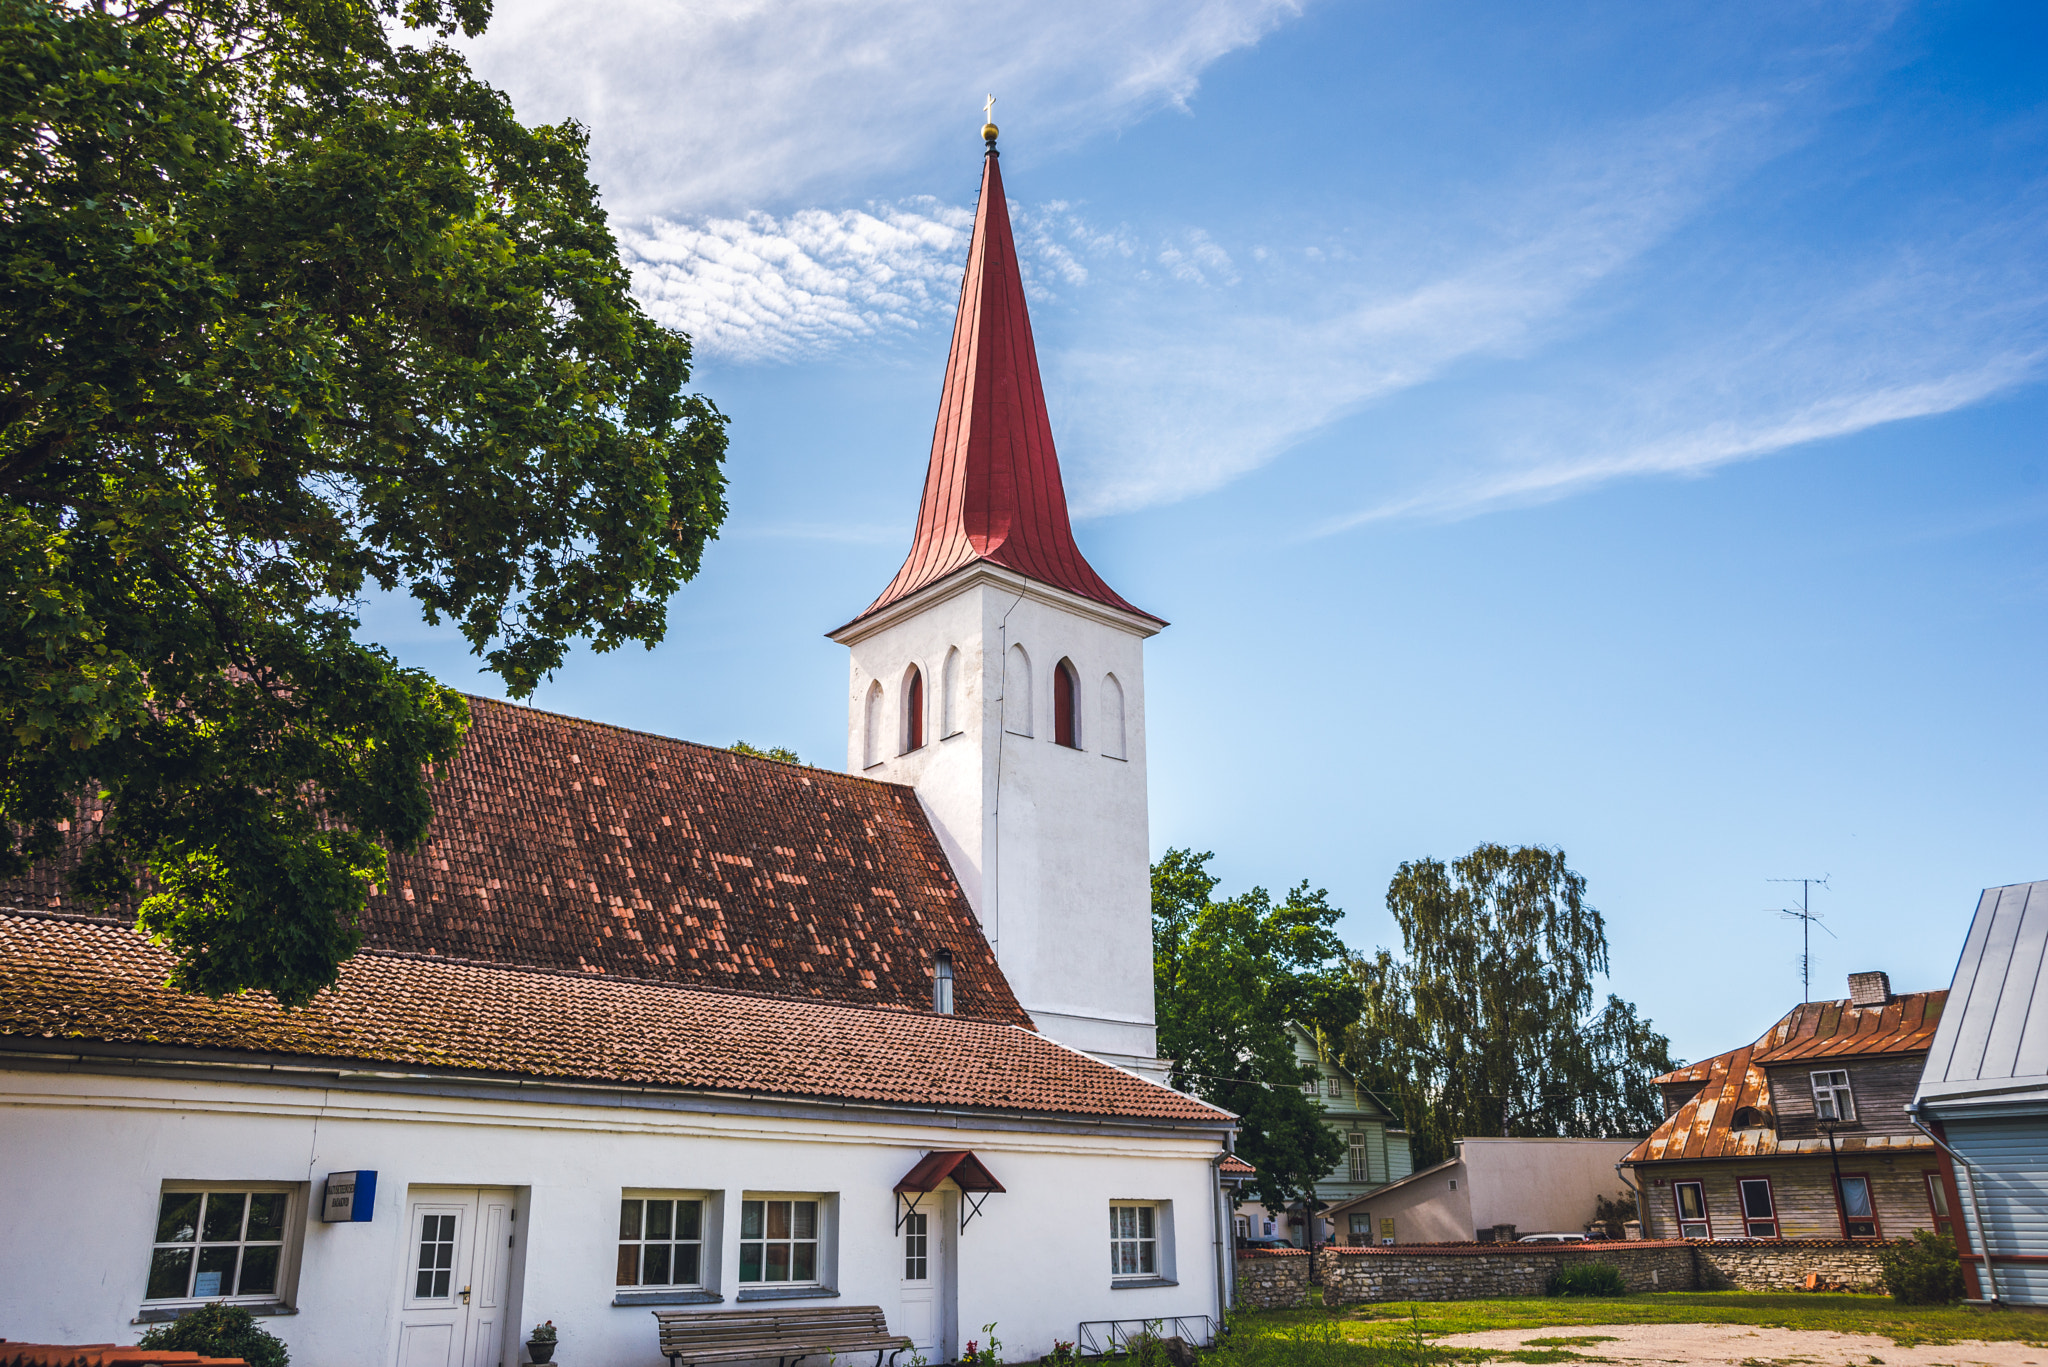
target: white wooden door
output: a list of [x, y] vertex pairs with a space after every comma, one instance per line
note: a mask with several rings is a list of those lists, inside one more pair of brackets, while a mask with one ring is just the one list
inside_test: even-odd
[[918, 1211], [906, 1216], [898, 1240], [901, 1310], [890, 1329], [911, 1339], [917, 1353], [930, 1363], [952, 1362], [955, 1355], [952, 1295], [957, 1200], [949, 1190], [925, 1194]]
[[504, 1345], [504, 1309], [507, 1297], [515, 1194], [510, 1189], [413, 1187], [408, 1194], [408, 1236], [397, 1355], [397, 1367], [499, 1367]]

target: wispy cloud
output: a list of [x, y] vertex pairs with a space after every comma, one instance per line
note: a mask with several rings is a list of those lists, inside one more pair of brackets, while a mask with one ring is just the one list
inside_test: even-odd
[[1296, 0], [983, 0], [971, 5], [922, 0], [851, 4], [836, 0], [612, 0], [598, 11], [576, 0], [500, 0], [489, 31], [469, 47], [477, 69], [509, 93], [526, 119], [576, 118], [593, 129], [593, 169], [610, 206], [631, 218], [790, 208], [872, 188], [875, 178], [910, 165], [940, 142], [972, 147], [984, 90], [1000, 93], [999, 122], [1016, 110], [1040, 148], [1071, 143], [1190, 99], [1205, 68], [1301, 12]]

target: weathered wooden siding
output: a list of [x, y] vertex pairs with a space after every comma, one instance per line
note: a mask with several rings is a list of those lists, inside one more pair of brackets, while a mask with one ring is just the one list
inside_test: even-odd
[[[1634, 1171], [1646, 1194], [1645, 1238], [1676, 1238], [1677, 1228], [1673, 1182], [1701, 1181], [1715, 1239], [1742, 1237], [1744, 1231], [1737, 1184], [1741, 1178], [1770, 1178], [1782, 1238], [1841, 1239], [1842, 1228], [1833, 1186], [1833, 1168], [1827, 1156], [1816, 1158], [1782, 1158], [1661, 1165], [1656, 1171], [1643, 1164]], [[1924, 1173], [1939, 1170], [1936, 1153], [1931, 1148], [1924, 1154], [1881, 1156], [1843, 1153], [1840, 1171], [1869, 1177], [1881, 1236], [1894, 1239], [1933, 1225]]]
[[1858, 1119], [1836, 1125], [1837, 1136], [1917, 1133], [1904, 1113], [1916, 1091], [1926, 1055], [1922, 1053], [1863, 1059], [1810, 1058], [1766, 1068], [1772, 1105], [1780, 1139], [1806, 1139], [1820, 1135], [1810, 1077], [1816, 1071], [1847, 1071]]

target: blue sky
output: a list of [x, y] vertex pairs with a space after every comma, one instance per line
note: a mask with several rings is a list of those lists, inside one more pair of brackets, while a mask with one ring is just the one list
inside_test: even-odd
[[[1901, 991], [1946, 986], [1977, 890], [2048, 871], [2048, 11], [2029, 5], [1076, 3], [656, 3], [513, 0], [471, 54], [529, 121], [579, 117], [645, 305], [698, 340], [698, 382], [732, 418], [731, 520], [656, 651], [579, 656], [536, 696], [539, 705], [704, 741], [785, 744], [836, 768], [843, 758], [845, 656], [821, 635], [862, 607], [900, 564], [916, 509], [978, 173], [981, 97], [992, 89], [1053, 417], [1084, 549], [1119, 592], [1175, 624], [1148, 648], [1153, 844], [1213, 849], [1228, 886], [1328, 886], [1361, 950], [1394, 940], [1383, 892], [1401, 859], [1456, 856], [1482, 840], [1562, 845], [1609, 921], [1616, 989], [1696, 1057], [1750, 1040], [1798, 997], [1797, 929], [1768, 913], [1797, 894], [1768, 878], [1827, 873], [1816, 995], [1839, 995], [1846, 971], [1885, 967]], [[379, 602], [367, 632], [452, 683], [490, 692], [456, 642]]]

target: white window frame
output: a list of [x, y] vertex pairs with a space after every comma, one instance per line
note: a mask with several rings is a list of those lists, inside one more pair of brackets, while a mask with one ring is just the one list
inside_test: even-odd
[[[1112, 1282], [1154, 1281], [1165, 1277], [1162, 1253], [1162, 1210], [1157, 1202], [1117, 1201], [1110, 1204], [1110, 1261]], [[1136, 1263], [1138, 1267], [1127, 1269], [1126, 1263]]]
[[[620, 1269], [615, 1261], [615, 1290], [626, 1293], [706, 1290], [713, 1282], [712, 1267], [715, 1257], [713, 1194], [699, 1190], [674, 1190], [647, 1188], [627, 1188], [621, 1192], [620, 1230], [614, 1245], [622, 1252], [626, 1247], [637, 1247], [636, 1275], [642, 1279], [629, 1283], [616, 1281]], [[694, 1240], [676, 1237], [674, 1231], [668, 1239], [649, 1239], [646, 1211], [649, 1203], [694, 1203], [697, 1207], [697, 1236]], [[654, 1282], [645, 1281], [645, 1249], [650, 1245], [671, 1247], [671, 1274], [674, 1270], [673, 1249], [693, 1245], [697, 1251], [697, 1276], [695, 1280]], [[628, 1238], [625, 1232], [626, 1215], [623, 1208], [629, 1203], [639, 1203], [639, 1238]], [[680, 1213], [678, 1209], [672, 1231], [680, 1227]]]
[[[139, 1302], [145, 1318], [175, 1318], [174, 1314], [160, 1315], [154, 1312], [175, 1312], [215, 1303], [248, 1307], [294, 1304], [299, 1249], [302, 1243], [307, 1191], [304, 1184], [256, 1181], [236, 1182], [165, 1181], [160, 1186], [151, 1220], [151, 1239]], [[220, 1294], [151, 1298], [148, 1293], [158, 1250], [189, 1247], [195, 1250], [185, 1279], [188, 1292], [196, 1285], [198, 1249], [229, 1246], [225, 1240], [210, 1245], [203, 1239], [204, 1200], [212, 1194], [283, 1195], [285, 1204], [281, 1239], [251, 1242], [240, 1236], [232, 1244], [245, 1251], [237, 1256], [237, 1276], [248, 1247], [278, 1247], [278, 1265], [272, 1291], [226, 1295]], [[201, 1221], [191, 1242], [156, 1239], [166, 1198], [194, 1193], [202, 1197]], [[239, 1234], [246, 1237], [250, 1202], [245, 1199]]]
[[930, 1265], [932, 1261], [930, 1211], [914, 1211], [904, 1213], [902, 1238], [903, 1269], [902, 1280], [907, 1283], [921, 1285], [932, 1281]]
[[1848, 1074], [1845, 1070], [1813, 1071], [1810, 1076], [1814, 1097], [1816, 1118], [1823, 1121], [1855, 1122], [1856, 1110]]
[[[1680, 1239], [1700, 1238], [1713, 1239], [1711, 1211], [1708, 1206], [1704, 1181], [1695, 1179], [1672, 1182], [1671, 1191]], [[1685, 1216], [1683, 1199], [1679, 1194], [1681, 1190], [1689, 1187], [1695, 1189], [1698, 1195], [1699, 1214], [1697, 1219], [1689, 1219]], [[1700, 1233], [1687, 1233], [1693, 1229], [1698, 1229]]]
[[1360, 1130], [1350, 1132], [1348, 1137], [1347, 1156], [1350, 1182], [1355, 1183], [1369, 1182], [1370, 1160], [1367, 1132]]
[[[739, 1264], [735, 1273], [735, 1283], [741, 1292], [830, 1287], [829, 1232], [834, 1203], [831, 1194], [814, 1192], [747, 1192], [742, 1193], [739, 1234]], [[768, 1280], [768, 1247], [779, 1244], [791, 1247], [790, 1271], [794, 1272], [796, 1246], [809, 1243], [813, 1251], [813, 1275], [807, 1279]], [[766, 1206], [778, 1203], [791, 1205], [789, 1238], [767, 1238], [771, 1218]], [[796, 1219], [795, 1206], [809, 1203], [813, 1210], [812, 1238], [795, 1238]], [[761, 1250], [756, 1279], [746, 1278], [747, 1246], [758, 1246]], [[761, 1236], [748, 1236], [748, 1215], [754, 1206], [762, 1207]]]

